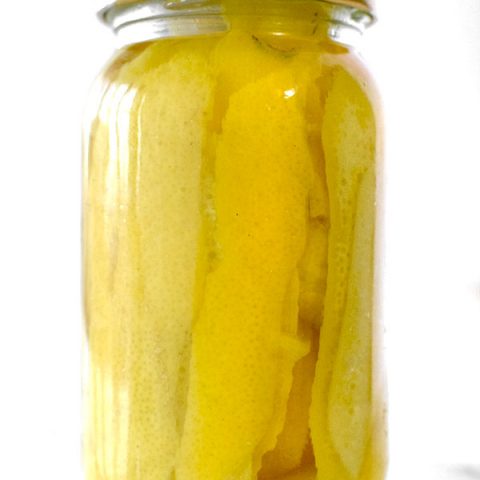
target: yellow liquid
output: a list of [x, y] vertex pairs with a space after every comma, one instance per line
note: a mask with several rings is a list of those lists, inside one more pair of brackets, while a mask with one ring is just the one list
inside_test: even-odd
[[317, 49], [301, 49], [293, 39], [270, 42], [237, 27], [223, 37], [162, 41], [131, 48], [112, 66], [90, 134], [85, 179], [85, 250], [86, 308], [89, 368], [87, 381], [86, 478], [92, 480], [383, 480], [385, 460], [383, 410], [376, 352], [374, 312], [374, 256], [377, 135], [374, 109], [360, 79], [344, 65], [323, 61]]

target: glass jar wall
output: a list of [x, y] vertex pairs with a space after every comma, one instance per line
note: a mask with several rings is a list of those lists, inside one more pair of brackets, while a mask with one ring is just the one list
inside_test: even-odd
[[124, 44], [98, 79], [92, 92], [85, 142], [84, 183], [84, 277], [86, 321], [85, 426], [85, 480], [384, 480], [386, 463], [385, 414], [380, 328], [376, 311], [376, 219], [381, 137], [373, 83], [351, 45], [371, 18], [363, 9], [317, 1], [279, 0], [226, 0], [222, 3], [169, 1], [115, 3], [102, 12]]

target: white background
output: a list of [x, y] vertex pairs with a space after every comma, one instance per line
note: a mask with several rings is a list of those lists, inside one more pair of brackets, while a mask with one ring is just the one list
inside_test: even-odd
[[[379, 23], [366, 35], [363, 50], [383, 93], [387, 130], [384, 312], [387, 334], [391, 414], [391, 480], [480, 479], [480, 441], [480, 0], [378, 0]], [[80, 120], [88, 86], [113, 48], [113, 36], [96, 21], [92, 1], [44, 0], [2, 1], [0, 35], [0, 442], [0, 480], [79, 480], [80, 476], [80, 351], [81, 325], [80, 268]]]

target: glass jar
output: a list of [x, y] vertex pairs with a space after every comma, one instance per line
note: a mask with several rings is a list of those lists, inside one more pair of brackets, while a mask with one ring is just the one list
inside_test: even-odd
[[384, 391], [381, 356], [381, 335], [376, 306], [376, 210], [381, 146], [377, 104], [372, 81], [352, 47], [373, 17], [367, 5], [357, 1], [273, 0], [150, 0], [113, 2], [101, 11], [102, 18], [115, 30], [121, 46], [92, 89], [84, 147], [84, 278], [87, 346], [85, 382], [85, 479], [94, 480], [380, 480], [385, 478], [386, 458]]

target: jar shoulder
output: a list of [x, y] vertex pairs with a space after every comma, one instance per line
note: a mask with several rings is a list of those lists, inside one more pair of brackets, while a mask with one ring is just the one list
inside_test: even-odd
[[161, 83], [165, 75], [161, 75], [162, 70], [182, 68], [188, 73], [195, 74], [195, 68], [206, 73], [206, 80], [218, 86], [236, 77], [235, 84], [239, 86], [256, 81], [269, 75], [285, 79], [290, 72], [291, 82], [297, 84], [300, 91], [308, 83], [315, 82], [320, 89], [325, 90], [329, 85], [332, 73], [337, 70], [345, 70], [365, 93], [375, 111], [380, 111], [380, 102], [377, 86], [364, 61], [353, 49], [330, 42], [315, 43], [293, 38], [277, 38], [273, 36], [258, 37], [248, 32], [234, 31], [225, 35], [214, 37], [196, 37], [181, 39], [163, 39], [125, 47], [115, 53], [98, 77], [92, 90], [91, 103], [98, 105], [105, 99], [105, 91], [110, 87], [121, 85], [135, 88], [140, 96], [150, 82]]

